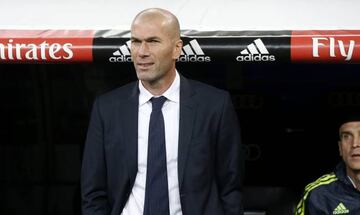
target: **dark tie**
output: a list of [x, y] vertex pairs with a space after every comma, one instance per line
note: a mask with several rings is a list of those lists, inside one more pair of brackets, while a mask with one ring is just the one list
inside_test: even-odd
[[152, 104], [152, 110], [150, 118], [149, 128], [148, 147], [147, 168], [146, 185], [145, 192], [144, 215], [169, 215], [169, 202], [168, 191], [167, 168], [166, 156], [165, 135], [164, 120], [163, 115], [161, 109], [166, 99], [166, 98], [162, 96], [157, 98], [153, 97], [151, 100]]

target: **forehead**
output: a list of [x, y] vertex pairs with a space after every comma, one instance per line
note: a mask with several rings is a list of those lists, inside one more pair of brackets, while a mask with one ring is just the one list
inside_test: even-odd
[[348, 131], [359, 132], [360, 132], [360, 121], [352, 121], [354, 122], [349, 122], [342, 124], [339, 130], [340, 130], [340, 132]]
[[134, 37], [138, 38], [159, 37], [164, 37], [169, 36], [169, 28], [167, 24], [166, 20], [160, 17], [140, 17], [135, 20], [134, 21], [131, 27], [131, 36]]

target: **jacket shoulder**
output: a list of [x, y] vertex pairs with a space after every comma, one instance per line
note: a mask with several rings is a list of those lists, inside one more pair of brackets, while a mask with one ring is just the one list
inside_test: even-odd
[[311, 201], [316, 201], [321, 198], [321, 196], [325, 195], [330, 192], [329, 188], [332, 184], [338, 180], [337, 175], [336, 177], [335, 173], [331, 173], [322, 176], [315, 181], [309, 184], [305, 187], [304, 192], [302, 198], [298, 204], [296, 208], [295, 215], [304, 215], [305, 213], [305, 209], [310, 200]]
[[105, 104], [110, 102], [119, 101], [126, 99], [135, 94], [136, 94], [137, 90], [138, 90], [137, 85], [137, 81], [136, 81], [124, 85], [107, 92], [97, 96], [96, 101], [97, 99], [99, 103], [105, 103]]
[[202, 82], [194, 80], [188, 79], [187, 79], [195, 91], [200, 94], [206, 95], [210, 95], [217, 98], [219, 97], [228, 96], [229, 94], [226, 90], [220, 89]]

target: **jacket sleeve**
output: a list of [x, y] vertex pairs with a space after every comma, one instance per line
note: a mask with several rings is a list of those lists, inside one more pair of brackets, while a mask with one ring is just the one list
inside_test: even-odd
[[294, 215], [304, 215], [309, 213], [305, 213], [305, 205], [307, 200], [307, 196], [305, 192], [303, 196], [300, 200], [296, 208], [295, 209]]
[[310, 201], [310, 198], [306, 197], [303, 197], [298, 204], [294, 214], [297, 215], [315, 215], [322, 214], [325, 212], [319, 210], [314, 203], [315, 202]]
[[110, 214], [107, 189], [106, 167], [104, 151], [104, 125], [102, 117], [98, 98], [94, 103], [93, 107], [85, 144], [81, 173], [81, 185], [82, 207], [82, 211], [83, 215], [106, 215]]
[[217, 143], [216, 170], [217, 174], [217, 182], [223, 207], [224, 211], [226, 215], [238, 215], [243, 214], [242, 191], [242, 185], [244, 166], [244, 157], [242, 149], [240, 134], [240, 129], [236, 112], [235, 111], [230, 96], [227, 92], [226, 94], [223, 105], [223, 106], [219, 128]]

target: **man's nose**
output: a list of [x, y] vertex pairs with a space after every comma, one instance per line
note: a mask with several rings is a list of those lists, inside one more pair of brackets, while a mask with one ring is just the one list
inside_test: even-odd
[[355, 138], [354, 139], [352, 146], [355, 147], [360, 147], [360, 136], [359, 136]]
[[139, 48], [138, 53], [140, 57], [148, 56], [149, 54], [149, 49], [148, 44], [144, 41], [143, 40]]

